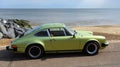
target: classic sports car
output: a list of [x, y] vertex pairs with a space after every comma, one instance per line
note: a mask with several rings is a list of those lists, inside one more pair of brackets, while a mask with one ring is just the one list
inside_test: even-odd
[[75, 31], [68, 28], [63, 24], [61, 23], [47, 23], [49, 24], [44, 24], [40, 26], [34, 28], [30, 30], [29, 30], [22, 35], [18, 38], [17, 38], [11, 42], [11, 45], [7, 46], [6, 49], [9, 50], [16, 51], [14, 52], [24, 53], [29, 57], [34, 59], [42, 57], [44, 53], [51, 52], [71, 52], [76, 51], [74, 52], [78, 51], [82, 52], [87, 55], [94, 55], [98, 54], [100, 48], [101, 49], [105, 48], [109, 44], [105, 37], [103, 36], [95, 36], [94, 37], [93, 32], [89, 31]]

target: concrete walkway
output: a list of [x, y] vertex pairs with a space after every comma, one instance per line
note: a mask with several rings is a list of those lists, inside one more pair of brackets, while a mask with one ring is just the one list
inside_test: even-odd
[[117, 42], [111, 42], [109, 46], [105, 49], [100, 51], [100, 53], [98, 55], [94, 56], [84, 56], [83, 54], [79, 53], [67, 53], [63, 54], [65, 53], [61, 54], [45, 54], [47, 55], [40, 59], [32, 59], [34, 60], [26, 58], [24, 54], [12, 53], [5, 50], [5, 47], [0, 47], [0, 67], [120, 67], [120, 41]]

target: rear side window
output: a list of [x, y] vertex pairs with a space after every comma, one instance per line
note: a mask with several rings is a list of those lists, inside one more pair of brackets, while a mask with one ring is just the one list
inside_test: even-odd
[[37, 32], [35, 35], [35, 36], [46, 37], [48, 36], [47, 30], [42, 30], [44, 31]]

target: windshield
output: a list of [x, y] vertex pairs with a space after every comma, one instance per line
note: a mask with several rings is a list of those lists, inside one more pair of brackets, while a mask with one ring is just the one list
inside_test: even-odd
[[68, 27], [65, 28], [73, 35], [75, 34], [75, 31]]

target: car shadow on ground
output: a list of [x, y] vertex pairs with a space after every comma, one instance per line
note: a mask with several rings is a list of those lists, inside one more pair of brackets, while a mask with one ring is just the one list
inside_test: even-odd
[[65, 58], [72, 57], [70, 58], [75, 57], [83, 57], [84, 56], [85, 58], [85, 55], [79, 52], [75, 52], [71, 53], [48, 53], [44, 55], [45, 56], [40, 59], [43, 60], [54, 58]]
[[[0, 61], [14, 61], [27, 60], [35, 60], [33, 59], [29, 59], [28, 56], [27, 58], [25, 54], [17, 53], [10, 52], [6, 50], [0, 50]], [[79, 52], [75, 52], [77, 53], [49, 53], [45, 54], [42, 58], [39, 58], [43, 61], [47, 59], [55, 58], [59, 58], [72, 57], [83, 57], [84, 56], [85, 58], [85, 55]]]

